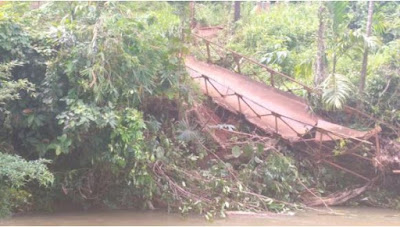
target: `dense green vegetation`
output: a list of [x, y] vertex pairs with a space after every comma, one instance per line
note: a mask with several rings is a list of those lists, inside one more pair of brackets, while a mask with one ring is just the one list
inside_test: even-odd
[[[30, 11], [29, 4], [18, 3], [2, 5], [1, 32], [1, 60], [3, 65], [4, 81], [2, 88], [2, 120], [3, 124], [2, 139], [5, 143], [2, 147], [2, 152], [15, 153], [29, 159], [45, 158], [52, 160], [49, 170], [55, 175], [54, 186], [44, 199], [42, 194], [34, 195], [41, 199], [50, 200], [67, 197], [81, 204], [103, 202], [110, 205], [130, 202], [128, 198], [137, 197], [142, 198], [151, 197], [154, 187], [152, 180], [146, 169], [146, 164], [154, 159], [154, 155], [145, 142], [146, 125], [143, 114], [139, 109], [154, 97], [169, 99], [179, 98], [179, 82], [182, 78], [183, 73], [178, 56], [181, 46], [178, 38], [180, 31], [179, 17], [173, 14], [173, 9], [167, 4], [159, 4], [150, 11], [146, 10], [150, 3], [143, 4], [125, 3], [50, 3], [40, 9]], [[93, 181], [101, 180], [102, 185], [93, 185]], [[29, 191], [34, 194], [42, 191]], [[120, 194], [115, 197], [109, 193]]]
[[[190, 50], [190, 3], [166, 2], [49, 2], [34, 10], [29, 3], [8, 3], [0, 5], [0, 217], [15, 212], [38, 210], [52, 211], [64, 206], [81, 209], [98, 208], [136, 208], [143, 209], [164, 208], [185, 213], [193, 211], [203, 213], [207, 219], [224, 215], [225, 210], [275, 211], [280, 212], [303, 207], [301, 194], [311, 188], [319, 195], [325, 195], [351, 186], [359, 180], [332, 168], [318, 165], [296, 152], [294, 148], [262, 134], [249, 137], [254, 128], [231, 115], [239, 124], [223, 126], [243, 132], [234, 137], [231, 155], [235, 161], [228, 161], [216, 154], [220, 149], [195, 121], [191, 113], [195, 104], [202, 103], [214, 107], [203, 98], [188, 78], [181, 57]], [[367, 127], [365, 123], [356, 120], [346, 121], [340, 111], [344, 104], [357, 105], [394, 128], [382, 125], [385, 138], [395, 141], [400, 137], [394, 129], [400, 127], [400, 73], [400, 4], [395, 2], [375, 3], [372, 36], [364, 36], [368, 7], [365, 2], [287, 3], [271, 4], [267, 10], [258, 10], [256, 2], [241, 3], [241, 18], [234, 23], [232, 2], [210, 3], [195, 3], [195, 18], [200, 26], [220, 25], [226, 28], [220, 35], [221, 44], [253, 58], [322, 91], [322, 97], [314, 101], [316, 111], [336, 110], [325, 114], [353, 127]], [[399, 179], [387, 177], [392, 181], [383, 183], [368, 193], [372, 205], [400, 207]], [[320, 84], [314, 84], [318, 29], [320, 16], [326, 21], [324, 64], [326, 68], [326, 79]], [[364, 50], [369, 50], [366, 89], [356, 96]], [[246, 64], [242, 70], [245, 75], [260, 70]], [[261, 74], [257, 79], [268, 82], [268, 75]], [[323, 16], [317, 13], [321, 7], [326, 8]]]
[[[258, 10], [255, 2], [242, 3], [242, 19], [234, 24], [230, 21], [225, 24], [219, 24], [227, 28], [219, 37], [218, 40], [233, 50], [253, 58], [293, 77], [297, 80], [309, 85], [313, 85], [317, 51], [318, 9], [322, 6], [325, 11], [323, 15], [325, 22], [325, 40], [326, 51], [324, 59], [327, 80], [320, 85], [324, 92], [324, 103], [329, 108], [341, 108], [344, 103], [353, 103], [361, 99], [367, 112], [398, 125], [398, 113], [395, 113], [399, 104], [396, 98], [399, 94], [398, 88], [399, 46], [399, 4], [392, 2], [376, 2], [374, 11], [371, 37], [366, 37], [365, 32], [367, 20], [368, 4], [353, 2], [328, 2], [323, 4], [317, 3], [271, 3], [268, 10]], [[232, 18], [227, 11], [221, 12], [222, 10], [215, 6], [208, 7], [200, 6], [196, 8], [199, 21], [206, 26], [214, 24], [216, 15], [223, 15], [223, 18]], [[369, 46], [369, 55], [367, 84], [366, 89], [362, 94], [356, 95], [351, 92], [357, 89], [360, 79], [360, 75], [364, 46]], [[260, 80], [267, 82], [269, 77], [253, 66], [244, 65], [242, 71], [248, 75], [256, 74]], [[210, 17], [208, 22], [203, 19], [211, 8], [218, 12], [214, 17]], [[230, 3], [219, 3], [227, 5]]]

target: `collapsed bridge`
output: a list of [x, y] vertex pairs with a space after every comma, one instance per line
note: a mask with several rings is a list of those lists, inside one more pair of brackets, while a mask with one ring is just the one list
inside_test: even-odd
[[261, 129], [275, 133], [290, 141], [325, 141], [341, 139], [351, 139], [362, 142], [368, 142], [364, 139], [376, 134], [380, 130], [374, 129], [367, 131], [359, 131], [329, 122], [314, 114], [310, 113], [307, 103], [302, 99], [290, 93], [286, 93], [275, 88], [251, 79], [250, 78], [228, 70], [219, 66], [199, 61], [190, 56], [186, 58], [185, 64], [190, 75], [199, 85], [204, 93], [209, 96], [218, 104], [225, 108], [242, 115], [250, 122]]
[[[291, 143], [303, 143], [315, 150], [333, 150], [337, 142], [341, 140], [351, 141], [351, 145], [342, 153], [356, 156], [362, 159], [369, 159], [360, 155], [356, 154], [357, 149], [363, 145], [368, 145], [378, 153], [380, 148], [378, 133], [381, 131], [380, 126], [367, 131], [360, 131], [330, 122], [317, 115], [310, 112], [309, 107], [306, 100], [289, 92], [281, 90], [276, 84], [278, 80], [285, 80], [298, 85], [307, 92], [313, 92], [313, 89], [305, 85], [282, 73], [276, 71], [247, 57], [230, 50], [227, 50], [219, 45], [203, 37], [195, 35], [195, 37], [205, 42], [206, 48], [206, 54], [207, 62], [196, 59], [193, 55], [185, 57], [185, 64], [188, 72], [191, 77], [199, 86], [203, 93], [210, 97], [215, 103], [224, 108], [243, 117], [258, 128], [278, 136]], [[211, 63], [211, 53], [212, 46], [226, 52], [230, 52], [233, 56], [234, 61], [237, 65], [236, 72]], [[244, 60], [263, 69], [270, 74], [270, 85], [254, 80], [247, 76], [242, 75], [241, 70], [241, 65]], [[370, 179], [355, 172], [340, 166], [332, 162], [327, 161], [327, 163], [344, 170], [369, 182]]]

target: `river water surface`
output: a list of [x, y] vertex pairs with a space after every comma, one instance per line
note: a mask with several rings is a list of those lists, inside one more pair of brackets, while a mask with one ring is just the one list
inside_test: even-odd
[[291, 215], [252, 216], [244, 214], [235, 214], [223, 219], [218, 219], [211, 222], [206, 221], [202, 216], [198, 216], [192, 215], [188, 217], [184, 217], [178, 214], [170, 214], [160, 211], [150, 211], [142, 212], [126, 210], [110, 211], [69, 212], [45, 214], [30, 214], [18, 216], [3, 220], [0, 220], [0, 225], [400, 225], [400, 211], [371, 208], [334, 208], [335, 214], [330, 214], [322, 212], [308, 211], [301, 211]]

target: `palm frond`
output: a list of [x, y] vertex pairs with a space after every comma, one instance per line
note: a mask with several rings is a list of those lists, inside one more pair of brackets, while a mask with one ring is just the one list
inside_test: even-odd
[[375, 12], [373, 16], [373, 25], [372, 23], [373, 29], [375, 34], [379, 34], [380, 35], [384, 34], [388, 27], [388, 22], [386, 22], [391, 20], [388, 18], [386, 18], [384, 14], [378, 11], [379, 12]]
[[331, 110], [338, 109], [342, 109], [347, 100], [354, 91], [353, 86], [350, 80], [346, 77], [342, 75], [338, 74], [332, 74], [328, 76], [322, 84], [323, 91], [322, 100], [324, 105], [326, 109]]
[[363, 36], [364, 40], [364, 45], [369, 46], [367, 47], [373, 50], [377, 49], [382, 43], [378, 37], [376, 36]]
[[337, 32], [340, 26], [344, 24], [344, 22], [348, 17], [346, 11], [348, 6], [348, 2], [344, 1], [333, 1], [329, 2], [326, 2], [326, 5], [331, 15], [332, 19], [332, 27], [335, 32]]
[[162, 124], [154, 117], [152, 116], [150, 116], [148, 121], [146, 121], [147, 128], [151, 131], [155, 133], [160, 131], [161, 129]]
[[203, 143], [203, 138], [197, 130], [192, 126], [191, 126], [189, 122], [185, 120], [181, 120], [180, 122], [179, 120], [177, 132], [178, 132], [178, 137], [177, 135], [178, 140], [182, 141], [186, 143], [193, 142]]

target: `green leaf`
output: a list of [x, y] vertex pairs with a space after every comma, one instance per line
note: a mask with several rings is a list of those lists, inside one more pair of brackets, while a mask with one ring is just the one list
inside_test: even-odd
[[264, 152], [264, 145], [259, 143], [258, 145], [257, 143], [257, 151], [260, 153]]
[[163, 148], [159, 146], [159, 147], [156, 148], [156, 157], [159, 159], [164, 157], [164, 154], [165, 152]]
[[56, 146], [55, 152], [58, 157], [61, 153], [61, 147], [60, 146]]
[[240, 147], [236, 146], [235, 145], [232, 149], [232, 155], [236, 158], [237, 158], [243, 153]]
[[255, 155], [254, 161], [258, 164], [262, 163], [263, 161], [256, 156]]
[[243, 149], [245, 154], [248, 155], [250, 155], [254, 153], [253, 145], [252, 147], [250, 144], [246, 144]]

